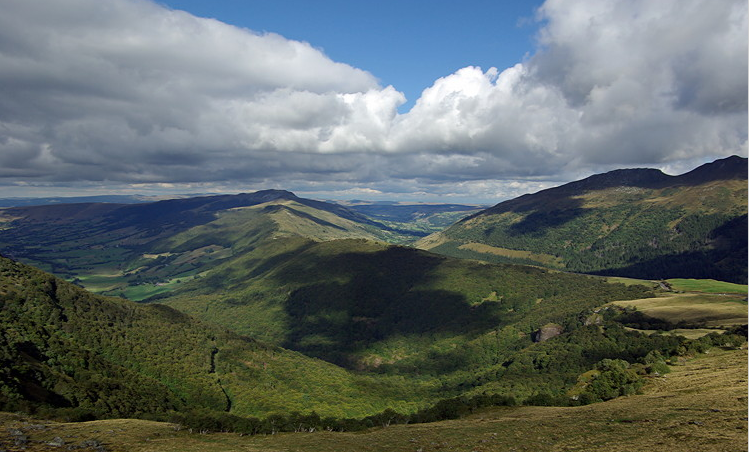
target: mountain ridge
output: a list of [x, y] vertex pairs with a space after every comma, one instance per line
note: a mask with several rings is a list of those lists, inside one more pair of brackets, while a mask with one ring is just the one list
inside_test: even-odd
[[604, 173], [592, 175], [580, 180], [571, 182], [534, 193], [522, 195], [515, 199], [504, 201], [475, 214], [463, 220], [486, 214], [506, 211], [516, 207], [524, 205], [525, 201], [538, 197], [561, 194], [570, 195], [578, 195], [585, 191], [600, 190], [617, 187], [636, 187], [654, 189], [661, 189], [669, 187], [697, 185], [720, 180], [747, 180], [747, 159], [735, 155], [707, 163], [680, 175], [668, 175], [657, 169], [647, 168], [617, 169]]
[[[123, 281], [128, 281], [127, 292], [132, 297], [141, 298], [148, 295], [143, 284], [149, 284], [151, 294], [166, 290], [178, 280], [182, 282], [197, 275], [246, 246], [253, 246], [252, 236], [278, 230], [287, 236], [298, 235], [320, 240], [355, 237], [378, 241], [401, 233], [344, 206], [301, 198], [286, 190], [263, 190], [235, 195], [219, 195], [163, 200], [150, 203], [130, 204], [99, 203], [61, 204], [0, 209], [0, 248], [6, 255], [21, 260], [98, 290], [117, 295]], [[174, 247], [179, 247], [177, 256]], [[298, 219], [293, 221], [288, 216]]]
[[529, 263], [582, 272], [643, 278], [688, 277], [722, 279], [742, 283], [746, 281], [746, 251], [747, 173], [747, 158], [733, 156], [705, 164], [681, 175], [671, 176], [654, 169], [623, 169], [597, 175], [502, 202], [466, 218], [443, 231], [421, 240], [416, 246], [449, 255], [505, 262]]

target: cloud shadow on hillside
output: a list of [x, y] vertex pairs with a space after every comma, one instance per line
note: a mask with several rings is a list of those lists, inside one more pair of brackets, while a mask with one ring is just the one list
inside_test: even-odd
[[747, 214], [728, 221], [711, 231], [708, 235], [714, 246], [710, 249], [672, 254], [658, 257], [619, 268], [611, 268], [589, 273], [606, 276], [623, 276], [642, 279], [659, 279], [682, 278], [712, 279], [747, 285]]
[[286, 268], [280, 278], [286, 279], [288, 283], [298, 283], [300, 274], [307, 273], [304, 277], [308, 283], [293, 291], [286, 300], [285, 309], [290, 318], [290, 330], [283, 346], [345, 366], [351, 365], [347, 357], [351, 353], [392, 336], [444, 332], [462, 334], [474, 331], [483, 331], [498, 324], [500, 319], [491, 302], [472, 307], [461, 293], [438, 289], [429, 289], [431, 273], [444, 259], [407, 248], [392, 247], [375, 253], [352, 252], [321, 257], [311, 266], [300, 263]]

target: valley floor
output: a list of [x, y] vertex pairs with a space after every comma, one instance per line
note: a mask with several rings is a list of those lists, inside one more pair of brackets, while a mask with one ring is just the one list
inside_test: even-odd
[[533, 451], [642, 451], [665, 450], [694, 451], [747, 451], [747, 349], [728, 351], [713, 349], [708, 353], [673, 368], [671, 373], [650, 380], [642, 394], [581, 407], [526, 407], [485, 409], [461, 420], [415, 425], [398, 425], [357, 433], [290, 433], [253, 437], [234, 434], [207, 434], [191, 433], [172, 424], [133, 420], [112, 420], [67, 424], [27, 419], [19, 415], [0, 413], [0, 450], [57, 451], [70, 448], [82, 450], [149, 452], [174, 451], [194, 452], [231, 451], [305, 452], [326, 451], [334, 452]]

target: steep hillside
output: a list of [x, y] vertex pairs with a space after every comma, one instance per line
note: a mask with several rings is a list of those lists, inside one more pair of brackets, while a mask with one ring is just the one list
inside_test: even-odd
[[254, 246], [254, 241], [267, 237], [282, 239], [297, 236], [318, 241], [353, 237], [384, 240], [397, 233], [386, 227], [342, 206], [297, 197], [286, 191], [269, 190], [248, 194], [199, 197], [129, 205], [100, 203], [54, 205], [0, 209], [0, 250], [6, 255], [49, 271], [97, 292], [110, 295], [122, 295], [135, 300], [173, 289], [234, 255]]
[[670, 176], [653, 169], [617, 170], [504, 202], [461, 221], [446, 230], [423, 239], [416, 246], [442, 254], [500, 262], [528, 263], [579, 272], [653, 279], [678, 278], [709, 278], [746, 284], [747, 278], [747, 159], [734, 156], [705, 165], [680, 176]]
[[322, 415], [360, 417], [391, 408], [409, 411], [429, 400], [417, 382], [353, 375], [333, 365], [273, 346], [269, 346], [200, 322], [163, 305], [141, 305], [121, 299], [96, 296], [43, 272], [0, 257], [0, 406], [6, 410], [39, 410], [77, 417], [129, 417], [197, 409], [241, 415], [266, 415], [270, 413], [315, 410]]

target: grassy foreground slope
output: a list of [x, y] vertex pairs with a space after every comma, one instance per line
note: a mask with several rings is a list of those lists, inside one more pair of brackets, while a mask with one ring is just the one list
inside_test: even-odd
[[44, 445], [58, 437], [71, 447], [97, 443], [110, 451], [152, 452], [183, 451], [219, 452], [232, 451], [338, 452], [345, 451], [371, 452], [500, 451], [591, 451], [604, 450], [618, 452], [653, 450], [674, 450], [715, 452], [747, 450], [747, 392], [746, 388], [747, 360], [746, 350], [721, 351], [714, 349], [709, 353], [688, 361], [663, 377], [653, 377], [645, 386], [642, 394], [581, 407], [525, 407], [484, 409], [460, 420], [414, 425], [395, 425], [359, 433], [316, 432], [292, 433], [250, 437], [233, 434], [198, 434], [171, 424], [134, 420], [112, 420], [67, 424], [40, 421], [10, 414], [0, 414], [0, 447], [10, 449], [20, 434], [26, 436], [26, 451], [60, 450]]
[[499, 262], [528, 263], [572, 271], [650, 279], [683, 278], [708, 278], [747, 284], [747, 159], [734, 156], [707, 164], [681, 176], [669, 176], [654, 169], [637, 169], [617, 170], [503, 202], [459, 222], [446, 230], [422, 239], [416, 246], [443, 254]]

